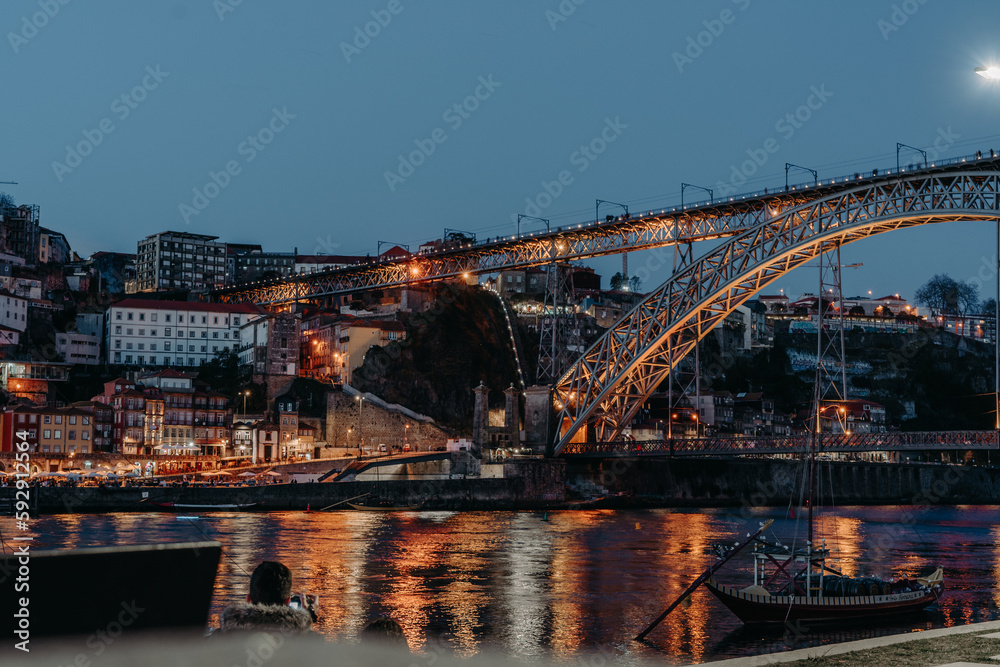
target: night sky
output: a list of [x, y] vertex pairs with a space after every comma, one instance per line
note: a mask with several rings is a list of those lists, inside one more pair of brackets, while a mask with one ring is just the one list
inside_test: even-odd
[[[6, 0], [0, 7], [0, 80], [3, 84], [0, 178], [18, 203], [40, 204], [42, 225], [63, 232], [81, 256], [100, 250], [134, 252], [140, 237], [170, 229], [219, 235], [223, 241], [261, 243], [267, 251], [374, 255], [379, 241], [417, 245], [451, 228], [492, 236], [514, 233], [517, 212], [549, 218], [554, 226], [594, 219], [594, 199], [614, 200], [638, 212], [679, 204], [681, 182], [710, 187], [719, 195], [784, 185], [786, 162], [818, 170], [820, 179], [895, 165], [897, 141], [929, 151], [932, 160], [1000, 148], [1000, 87], [972, 73], [974, 68], [1000, 58], [1000, 4], [994, 1], [852, 0], [825, 2], [742, 0], [657, 1], [551, 0], [497, 2], [402, 0], [345, 1], [172, 0], [158, 1]], [[844, 274], [845, 295], [899, 293], [906, 297], [936, 272], [969, 281], [994, 264], [995, 228], [991, 223], [952, 223], [884, 235], [845, 247], [843, 262], [865, 264]], [[767, 292], [815, 290], [816, 270], [804, 268], [779, 280]], [[618, 257], [591, 262], [606, 278], [621, 267]], [[648, 291], [668, 276], [661, 268], [641, 286]], [[642, 252], [628, 259], [633, 273], [645, 263]], [[980, 296], [993, 296], [991, 272]], [[689, 188], [687, 202], [707, 196]], [[793, 182], [812, 178], [797, 169]]]

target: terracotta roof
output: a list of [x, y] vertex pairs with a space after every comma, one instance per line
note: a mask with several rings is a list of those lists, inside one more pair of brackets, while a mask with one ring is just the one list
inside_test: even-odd
[[260, 314], [267, 313], [265, 309], [253, 304], [230, 304], [176, 301], [163, 301], [128, 298], [111, 305], [110, 308], [131, 308], [136, 309], [190, 311], [201, 312], [218, 312]]

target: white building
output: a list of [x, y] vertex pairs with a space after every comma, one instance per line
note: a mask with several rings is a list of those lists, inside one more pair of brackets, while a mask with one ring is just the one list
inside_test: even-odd
[[137, 299], [126, 299], [109, 307], [106, 320], [106, 339], [110, 363], [151, 367], [195, 367], [213, 359], [220, 352], [239, 348], [241, 326], [267, 313], [262, 308], [249, 304], [220, 304], [178, 301], [160, 301]]
[[100, 348], [101, 338], [97, 335], [89, 335], [76, 332], [57, 333], [55, 348], [58, 353], [63, 355], [63, 360], [68, 363], [79, 364], [96, 365], [100, 363]]
[[28, 305], [28, 300], [14, 295], [8, 292], [0, 292], [0, 327], [6, 327], [21, 332], [26, 331], [26, 317]]

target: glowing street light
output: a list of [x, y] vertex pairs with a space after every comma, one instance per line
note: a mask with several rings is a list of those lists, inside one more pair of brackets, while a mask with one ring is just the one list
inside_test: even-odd
[[976, 67], [974, 71], [981, 76], [989, 80], [1000, 80], [1000, 66], [994, 65], [990, 65], [988, 66], [982, 66]]

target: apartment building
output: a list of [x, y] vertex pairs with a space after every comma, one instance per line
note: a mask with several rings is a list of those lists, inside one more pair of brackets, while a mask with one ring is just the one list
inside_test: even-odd
[[146, 237], [138, 242], [136, 262], [136, 279], [132, 289], [138, 292], [184, 289], [191, 290], [210, 290], [224, 287], [226, 282], [226, 267], [227, 263], [226, 244], [215, 240], [219, 237], [185, 232], [167, 231]]
[[262, 308], [249, 304], [218, 304], [176, 301], [152, 301], [132, 298], [124, 300], [109, 307], [106, 319], [106, 342], [110, 363], [151, 367], [196, 367], [212, 359], [217, 354], [228, 349], [238, 350], [240, 346], [241, 327], [267, 314]]

